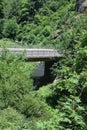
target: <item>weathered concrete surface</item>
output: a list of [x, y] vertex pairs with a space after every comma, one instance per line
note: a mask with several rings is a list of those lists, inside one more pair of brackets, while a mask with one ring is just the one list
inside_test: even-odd
[[[36, 61], [34, 60], [39, 61], [43, 61], [56, 58], [60, 58], [64, 56], [57, 51], [58, 50], [50, 49], [30, 49], [16, 48], [7, 48], [7, 50], [11, 53], [16, 54], [20, 54], [24, 52], [26, 58], [31, 61]], [[1, 48], [0, 49], [0, 53], [2, 53], [4, 51], [6, 51]]]
[[45, 67], [45, 63], [40, 61], [41, 62], [37, 62], [36, 66], [33, 72], [32, 77], [36, 77], [34, 78], [39, 77], [43, 77], [44, 75]]

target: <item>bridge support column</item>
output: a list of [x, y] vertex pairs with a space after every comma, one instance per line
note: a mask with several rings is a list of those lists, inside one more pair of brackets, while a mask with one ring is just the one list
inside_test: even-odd
[[53, 76], [51, 72], [52, 72], [51, 69], [51, 68], [54, 63], [54, 61], [46, 61], [45, 64], [44, 77], [46, 85], [48, 83], [52, 83], [53, 79], [54, 80]]

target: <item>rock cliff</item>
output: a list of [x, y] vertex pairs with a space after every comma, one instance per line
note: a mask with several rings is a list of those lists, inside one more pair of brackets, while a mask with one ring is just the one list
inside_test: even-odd
[[76, 11], [79, 12], [87, 14], [87, 0], [76, 0]]

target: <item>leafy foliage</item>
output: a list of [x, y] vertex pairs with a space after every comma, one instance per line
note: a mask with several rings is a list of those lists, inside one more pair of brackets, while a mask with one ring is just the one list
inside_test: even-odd
[[[21, 45], [26, 44], [30, 46], [45, 47], [47, 48], [52, 47], [57, 49], [61, 51], [65, 56], [65, 58], [61, 60], [54, 64], [52, 71], [56, 78], [54, 82], [46, 86], [41, 87], [38, 91], [33, 91], [33, 85], [31, 77], [33, 67], [24, 62], [24, 59], [21, 58], [21, 56], [17, 57], [12, 56], [7, 53], [3, 53], [0, 59], [0, 120], [0, 128], [2, 129], [33, 130], [87, 130], [87, 118], [86, 120], [87, 114], [87, 16], [79, 13], [75, 12], [75, 8], [76, 0], [69, 1], [71, 0], [53, 0], [55, 1], [49, 0], [23, 0], [19, 1], [15, 0], [4, 0], [0, 2], [0, 38], [8, 38], [18, 42], [16, 44]], [[3, 44], [7, 44], [4, 41]]]
[[13, 20], [9, 19], [11, 20], [7, 20], [9, 21], [5, 23], [4, 26], [3, 31], [3, 35], [7, 38], [14, 39], [12, 40], [16, 39], [16, 37], [18, 30], [18, 25], [15, 20], [16, 19]]
[[16, 110], [10, 107], [6, 108], [8, 109], [0, 110], [0, 116], [1, 114], [0, 119], [0, 129], [2, 130], [6, 130], [4, 129], [9, 130], [14, 129], [18, 130], [23, 128], [24, 119], [26, 119], [22, 116], [24, 115], [19, 114]]
[[3, 0], [1, 0], [0, 3], [0, 19], [4, 17], [4, 7]]
[[[30, 67], [25, 63], [19, 59], [21, 57], [17, 58], [13, 57], [15, 56], [10, 56], [9, 54], [5, 54], [5, 53], [4, 51], [0, 59], [0, 108], [6, 107], [5, 108], [10, 105], [13, 106], [21, 100], [22, 100], [24, 94], [25, 94], [30, 90], [31, 90], [33, 86], [31, 78], [29, 81], [29, 76], [30, 78], [31, 71], [27, 71], [30, 70]], [[31, 69], [32, 70], [32, 66]], [[30, 72], [29, 74], [28, 72], [29, 72]]]

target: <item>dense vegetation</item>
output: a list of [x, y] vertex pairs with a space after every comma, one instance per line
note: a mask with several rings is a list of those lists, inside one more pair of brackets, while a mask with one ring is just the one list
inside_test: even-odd
[[0, 0], [0, 46], [6, 46], [6, 44], [11, 44], [15, 43], [15, 45], [23, 45], [39, 47], [44, 47], [55, 48], [61, 51], [66, 57], [59, 62], [54, 64], [52, 69], [52, 73], [56, 76], [56, 82], [47, 85], [42, 87], [38, 90], [34, 92], [33, 80], [32, 82], [31, 76], [34, 66], [25, 62], [23, 57], [19, 55], [19, 56], [10, 55], [7, 50], [0, 57], [0, 130], [87, 130], [87, 118], [86, 120], [87, 114], [87, 15], [76, 12], [75, 6], [77, 5], [75, 0], [69, 1], [71, 0], [36, 0], [9, 0], [9, 2], [6, 0]]

